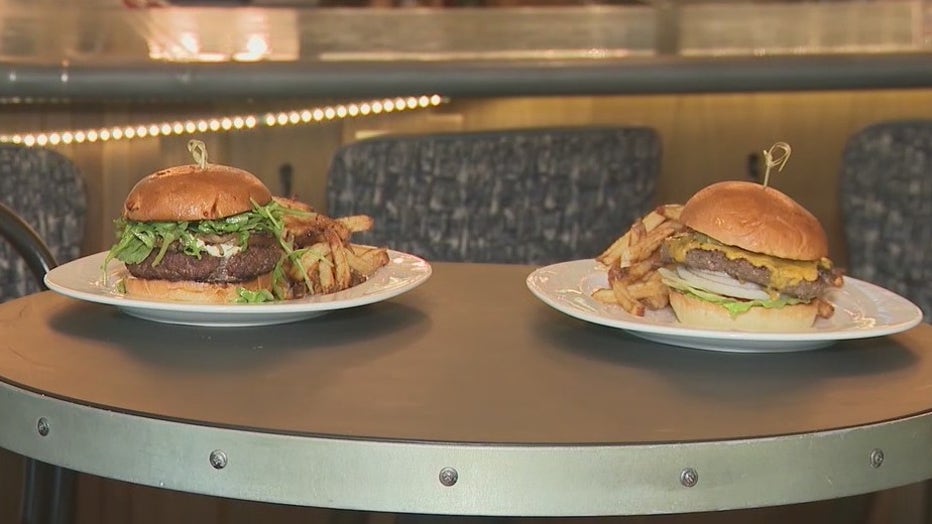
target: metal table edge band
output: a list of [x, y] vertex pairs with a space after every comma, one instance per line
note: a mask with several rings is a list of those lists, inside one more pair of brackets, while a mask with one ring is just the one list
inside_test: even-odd
[[766, 438], [673, 444], [568, 446], [479, 445], [464, 443], [425, 443], [310, 437], [252, 432], [167, 421], [90, 407], [40, 395], [0, 382], [0, 417], [7, 429], [0, 433], [1, 447], [56, 465], [127, 482], [210, 495], [266, 502], [373, 511], [502, 516], [561, 516], [658, 514], [747, 508], [810, 501], [854, 495], [908, 484], [932, 477], [932, 455], [927, 450], [932, 437], [932, 412], [855, 428]]

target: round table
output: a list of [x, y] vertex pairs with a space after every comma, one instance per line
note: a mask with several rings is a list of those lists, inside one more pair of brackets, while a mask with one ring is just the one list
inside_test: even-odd
[[664, 346], [564, 316], [535, 299], [523, 284], [532, 267], [437, 263], [431, 280], [408, 294], [380, 303], [279, 326], [217, 329], [166, 325], [136, 319], [107, 306], [80, 302], [46, 292], [0, 305], [0, 446], [41, 461], [115, 479], [197, 493], [276, 503], [379, 511], [474, 515], [577, 516], [688, 512], [794, 503], [875, 491], [932, 478], [932, 326], [925, 324], [897, 336], [844, 342], [816, 351], [787, 354], [728, 354]]

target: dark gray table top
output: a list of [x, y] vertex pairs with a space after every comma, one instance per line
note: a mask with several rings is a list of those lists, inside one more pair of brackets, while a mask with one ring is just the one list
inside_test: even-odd
[[262, 432], [367, 439], [483, 443], [575, 444], [621, 444], [708, 441], [817, 432], [877, 423], [920, 414], [932, 410], [932, 327], [924, 324], [898, 336], [845, 342], [823, 350], [791, 354], [723, 354], [664, 346], [566, 317], [535, 299], [524, 286], [531, 267], [440, 263], [430, 281], [414, 291], [390, 301], [287, 325], [256, 328], [216, 329], [161, 325], [129, 317], [110, 307], [78, 302], [47, 292], [0, 305], [0, 380], [15, 386], [80, 404], [163, 419]]

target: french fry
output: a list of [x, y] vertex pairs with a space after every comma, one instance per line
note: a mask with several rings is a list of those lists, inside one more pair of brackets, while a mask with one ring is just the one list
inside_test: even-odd
[[662, 294], [652, 295], [645, 297], [642, 300], [646, 303], [647, 307], [653, 310], [661, 309], [669, 305], [669, 292], [667, 292]]
[[647, 280], [640, 282], [636, 282], [626, 287], [630, 296], [635, 299], [647, 299], [651, 297], [664, 296], [669, 292], [666, 287], [659, 278], [655, 279], [652, 277]]
[[817, 313], [818, 318], [831, 318], [834, 313], [834, 307], [831, 303], [821, 298], [816, 299]]
[[680, 220], [681, 213], [684, 206], [680, 204], [667, 204], [659, 206], [656, 210], [657, 212], [665, 217], [670, 220], [676, 221]]
[[659, 254], [653, 254], [646, 259], [625, 267], [612, 268], [609, 275], [610, 279], [619, 280], [625, 282], [633, 282], [643, 278], [648, 275], [660, 265]]
[[334, 292], [336, 291], [335, 287], [334, 272], [333, 274], [332, 264], [322, 264], [318, 264], [318, 272], [320, 288], [321, 293], [325, 294]]
[[328, 257], [331, 251], [331, 245], [321, 242], [305, 248], [300, 258], [302, 263], [305, 265], [309, 265], [323, 261], [325, 263], [329, 263]]
[[317, 254], [315, 247], [311, 247], [297, 257], [297, 263], [290, 263], [285, 266], [286, 275], [293, 281], [300, 281], [305, 279], [307, 273], [311, 271], [310, 266], [315, 266], [322, 255]]
[[356, 216], [341, 217], [336, 219], [337, 222], [341, 224], [351, 233], [363, 232], [371, 230], [373, 227], [374, 222], [371, 216], [364, 215], [354, 215]]
[[307, 248], [305, 248], [298, 258], [298, 263], [294, 264], [288, 264], [286, 267], [286, 274], [293, 283], [299, 283], [308, 288], [307, 293], [313, 294], [319, 290], [319, 265], [332, 265], [328, 257], [330, 250], [329, 244], [319, 243]]
[[379, 268], [388, 263], [388, 255], [386, 250], [375, 248], [362, 248], [354, 245], [345, 251], [345, 255], [350, 268], [363, 276], [369, 276]]
[[646, 304], [649, 309], [655, 310], [665, 308], [669, 303], [669, 289], [659, 280], [655, 282], [651, 281], [631, 286], [629, 289], [632, 295], [637, 297], [638, 300]]
[[[363, 259], [366, 260], [377, 269], [388, 264], [391, 261], [386, 249], [378, 249], [366, 253]], [[374, 270], [366, 274], [368, 277]]]
[[601, 254], [596, 259], [603, 264], [607, 266], [611, 266], [620, 258], [622, 253], [630, 246], [631, 236], [630, 230], [620, 237]]
[[300, 212], [301, 213], [285, 214], [283, 221], [288, 236], [298, 241], [299, 247], [312, 243], [332, 233], [336, 233], [343, 242], [350, 240], [351, 232], [345, 223], [327, 216], [316, 211], [308, 204], [293, 199], [281, 197], [273, 197], [276, 203], [288, 209]]
[[643, 217], [634, 221], [630, 229], [610, 245], [597, 259], [608, 267], [609, 288], [596, 290], [591, 296], [602, 303], [616, 304], [635, 316], [643, 316], [646, 309], [660, 309], [669, 305], [669, 291], [656, 270], [661, 266], [660, 255], [660, 247], [665, 239], [685, 229], [679, 221], [683, 205], [671, 204], [659, 206]]
[[351, 286], [351, 268], [347, 260], [345, 247], [336, 238], [331, 241], [331, 256], [334, 266], [333, 271], [335, 282], [335, 290], [342, 290]]
[[389, 261], [387, 250], [383, 248], [376, 248], [368, 246], [363, 246], [352, 244], [351, 248], [356, 255], [364, 259], [379, 262], [382, 266]]
[[642, 220], [646, 232], [652, 231], [666, 221], [668, 217], [666, 217], [656, 209], [645, 216]]
[[636, 245], [640, 243], [647, 233], [647, 229], [645, 225], [643, 219], [635, 221], [630, 230], [631, 235], [629, 243], [629, 248]]
[[312, 206], [293, 198], [282, 197], [278, 196], [272, 196], [273, 200], [284, 208], [306, 212], [316, 213]]
[[613, 265], [621, 259], [624, 266], [629, 257], [632, 247], [638, 245], [647, 233], [646, 227], [642, 219], [637, 219], [626, 234], [612, 245], [599, 259], [602, 263], [609, 266]]
[[596, 300], [603, 303], [612, 304], [619, 304], [612, 289], [598, 289], [591, 294]]
[[387, 250], [356, 245], [351, 243], [352, 234], [372, 230], [374, 222], [371, 216], [358, 215], [336, 218], [332, 218], [316, 211], [310, 205], [291, 198], [273, 197], [275, 202], [291, 211], [283, 215], [284, 234], [282, 243], [295, 251], [283, 263], [285, 281], [275, 284], [284, 291], [278, 294], [279, 298], [293, 298], [322, 293], [333, 293], [361, 283], [390, 261]]
[[630, 295], [626, 287], [620, 281], [612, 282], [612, 290], [619, 305], [628, 312], [636, 316], [643, 316], [645, 312], [644, 306]]
[[611, 265], [620, 258], [634, 246], [640, 244], [646, 233], [652, 232], [664, 224], [668, 224], [672, 221], [678, 224], [679, 217], [683, 206], [678, 204], [668, 204], [659, 206], [642, 218], [635, 221], [627, 232], [614, 242], [600, 255], [596, 259], [606, 265]]
[[637, 244], [631, 245], [627, 251], [620, 257], [619, 262], [622, 267], [628, 266], [648, 258], [658, 250], [663, 241], [674, 233], [685, 228], [681, 224], [667, 221], [663, 223], [644, 235]]
[[357, 256], [361, 256], [366, 253], [372, 250], [377, 249], [373, 247], [355, 244], [350, 244], [349, 248], [351, 252]]

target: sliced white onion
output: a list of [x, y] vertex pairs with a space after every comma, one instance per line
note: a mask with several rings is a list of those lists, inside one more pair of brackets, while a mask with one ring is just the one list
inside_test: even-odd
[[716, 272], [701, 270], [691, 270], [681, 266], [677, 268], [677, 274], [692, 286], [723, 295], [747, 299], [768, 299], [769, 295], [761, 286], [748, 282], [741, 282], [722, 272]]

